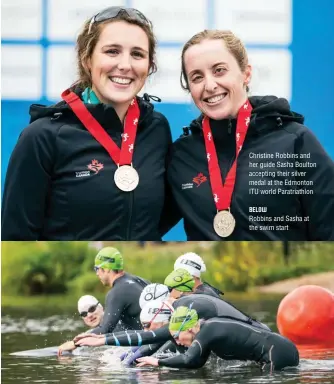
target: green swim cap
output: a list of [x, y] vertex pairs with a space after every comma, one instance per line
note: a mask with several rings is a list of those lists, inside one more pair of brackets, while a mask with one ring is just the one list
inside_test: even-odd
[[172, 331], [179, 331], [179, 332], [187, 330], [195, 326], [199, 320], [198, 315], [196, 310], [183, 306], [179, 306], [174, 312], [171, 317], [169, 324], [169, 330]]
[[186, 292], [190, 292], [192, 291], [195, 284], [195, 281], [193, 277], [187, 270], [181, 268], [175, 270], [166, 277], [164, 283], [166, 285], [171, 289], [176, 289], [177, 291]]
[[110, 270], [123, 270], [123, 258], [121, 254], [116, 248], [110, 247], [106, 247], [102, 249], [101, 249], [95, 258], [95, 267], [97, 267]]

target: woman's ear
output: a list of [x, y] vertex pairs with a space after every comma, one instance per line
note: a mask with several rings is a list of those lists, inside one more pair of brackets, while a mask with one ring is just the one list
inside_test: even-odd
[[85, 70], [88, 76], [89, 75], [91, 74], [91, 58], [89, 58], [85, 60], [82, 60], [82, 65]]
[[247, 86], [248, 86], [251, 80], [252, 74], [252, 66], [249, 64], [247, 64], [244, 74], [244, 85]]

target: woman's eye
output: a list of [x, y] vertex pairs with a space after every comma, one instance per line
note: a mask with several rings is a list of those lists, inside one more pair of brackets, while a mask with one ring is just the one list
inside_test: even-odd
[[138, 51], [134, 51], [133, 54], [133, 56], [143, 58], [144, 57], [143, 53]]
[[215, 73], [221, 74], [225, 72], [225, 68], [221, 67], [217, 67], [219, 68], [216, 68]]
[[196, 82], [200, 81], [202, 77], [200, 76], [196, 76], [192, 78], [192, 82]]
[[114, 55], [118, 54], [118, 51], [115, 49], [111, 49], [107, 51], [106, 52], [106, 53]]

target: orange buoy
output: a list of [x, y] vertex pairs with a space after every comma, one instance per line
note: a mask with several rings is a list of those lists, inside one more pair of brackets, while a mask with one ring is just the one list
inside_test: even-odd
[[298, 348], [312, 347], [325, 348], [334, 348], [334, 294], [328, 290], [319, 286], [311, 285], [305, 285], [295, 289], [283, 298], [278, 308], [277, 319], [277, 326], [281, 334], [289, 339], [296, 344]]

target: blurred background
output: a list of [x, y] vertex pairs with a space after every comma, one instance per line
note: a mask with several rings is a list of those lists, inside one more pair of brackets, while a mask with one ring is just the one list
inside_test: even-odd
[[[320, 274], [319, 284], [334, 291], [334, 242], [229, 242], [142, 242], [44, 242], [2, 242], [2, 295], [3, 303], [28, 303], [27, 298], [49, 295], [66, 295], [99, 294], [109, 290], [100, 283], [93, 269], [95, 256], [102, 247], [113, 246], [120, 250], [124, 258], [125, 271], [138, 275], [153, 282], [163, 283], [165, 278], [173, 269], [176, 258], [187, 252], [194, 252], [200, 255], [206, 264], [207, 270], [203, 275], [204, 280], [226, 292], [244, 292], [248, 294], [261, 292], [288, 293], [292, 286], [282, 284], [282, 280], [293, 279], [303, 276], [303, 281], [310, 279], [310, 274]], [[300, 284], [298, 278], [294, 283]]]
[[[182, 134], [182, 128], [198, 115], [197, 109], [190, 101], [189, 95], [181, 89], [179, 84], [181, 47], [195, 33], [206, 28], [231, 29], [245, 41], [253, 69], [253, 78], [251, 84], [251, 94], [272, 94], [287, 98], [295, 111], [306, 116], [306, 125], [313, 131], [328, 153], [334, 158], [334, 143], [332, 130], [334, 126], [334, 109], [332, 99], [334, 80], [333, 64], [334, 60], [334, 38], [333, 28], [334, 4], [332, 0], [188, 0], [170, 0], [166, 2], [151, 0], [2, 0], [1, 6], [2, 16], [2, 166], [1, 186], [3, 187], [9, 157], [21, 131], [29, 122], [29, 107], [31, 103], [51, 104], [59, 101], [61, 92], [76, 80], [76, 72], [74, 42], [83, 22], [105, 7], [116, 5], [136, 7], [152, 20], [159, 44], [157, 57], [158, 73], [152, 76], [143, 91], [161, 97], [163, 103], [156, 103], [155, 108], [166, 115], [170, 123], [174, 140]], [[182, 222], [164, 237], [164, 240], [185, 240]]]

